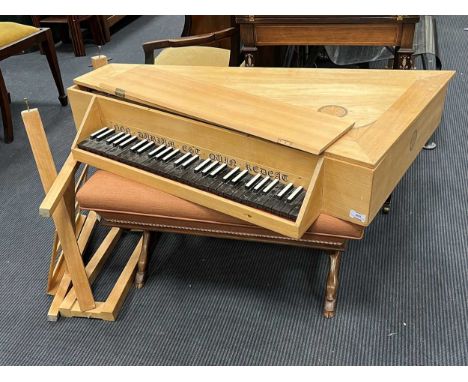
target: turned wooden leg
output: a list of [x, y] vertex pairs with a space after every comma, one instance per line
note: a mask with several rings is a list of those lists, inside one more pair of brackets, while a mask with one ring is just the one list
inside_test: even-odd
[[258, 49], [255, 47], [245, 47], [245, 45], [242, 49], [242, 53], [244, 54], [245, 66], [246, 67], [254, 67], [256, 62]]
[[11, 114], [9, 92], [8, 94], [1, 70], [0, 71], [0, 105], [3, 123], [4, 131], [4, 143], [11, 143], [13, 140], [13, 126]]
[[335, 251], [329, 253], [330, 262], [330, 266], [328, 275], [325, 294], [324, 311], [323, 313], [326, 318], [331, 318], [335, 316], [336, 304], [338, 287], [339, 283], [339, 267], [340, 265], [341, 251]]
[[143, 287], [146, 280], [147, 270], [148, 265], [149, 261], [149, 250], [152, 244], [156, 242], [160, 238], [160, 233], [156, 232], [148, 231], [143, 231], [143, 239], [142, 248], [139, 259], [137, 272], [135, 276], [135, 286], [139, 289]]
[[46, 55], [49, 66], [57, 88], [59, 94], [58, 98], [62, 106], [66, 106], [68, 103], [68, 99], [64, 89], [60, 70], [58, 62], [54, 43], [52, 33], [50, 29], [45, 31], [46, 39], [41, 44], [42, 47]]
[[413, 61], [412, 56], [414, 52], [412, 49], [405, 48], [401, 48], [397, 47], [395, 50], [395, 54], [393, 66], [394, 69], [407, 70], [409, 70], [413, 68]]

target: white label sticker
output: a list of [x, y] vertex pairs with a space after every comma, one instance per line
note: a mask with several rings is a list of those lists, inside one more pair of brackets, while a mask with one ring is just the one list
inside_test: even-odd
[[366, 220], [366, 215], [359, 213], [354, 210], [351, 209], [349, 215], [352, 218], [358, 219], [360, 221], [364, 223]]

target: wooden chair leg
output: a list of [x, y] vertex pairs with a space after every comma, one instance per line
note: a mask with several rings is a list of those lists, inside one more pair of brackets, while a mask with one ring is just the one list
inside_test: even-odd
[[60, 70], [57, 58], [55, 47], [51, 30], [47, 29], [45, 32], [46, 39], [41, 43], [41, 45], [46, 55], [48, 63], [52, 73], [59, 95], [58, 98], [62, 106], [66, 106], [68, 103], [68, 99], [64, 89]]
[[75, 18], [75, 16], [68, 16], [68, 26], [70, 33], [70, 35], [75, 56], [78, 57], [86, 55], [85, 50], [83, 38], [80, 27], [80, 23], [78, 19]]
[[0, 68], [0, 105], [3, 123], [4, 129], [4, 143], [11, 143], [13, 140], [13, 125], [12, 121], [10, 105], [9, 96], [3, 77], [2, 73]]
[[88, 21], [90, 27], [91, 33], [93, 40], [96, 45], [102, 45], [106, 43], [106, 39], [104, 35], [104, 33], [101, 26], [100, 19], [101, 16], [92, 16]]
[[[36, 27], [37, 28], [41, 28], [40, 20], [40, 16], [31, 16], [32, 21], [32, 25]], [[44, 51], [42, 45], [39, 46], [40, 50], [40, 54], [43, 55], [46, 53]]]
[[335, 316], [337, 296], [338, 287], [339, 283], [339, 270], [341, 255], [342, 251], [333, 251], [328, 253], [330, 260], [330, 266], [328, 275], [325, 294], [324, 311], [323, 313], [326, 318], [331, 318]]
[[111, 38], [110, 35], [110, 29], [106, 19], [106, 16], [104, 16], [100, 15], [102, 16], [97, 16], [101, 29], [104, 40], [105, 43], [109, 42]]

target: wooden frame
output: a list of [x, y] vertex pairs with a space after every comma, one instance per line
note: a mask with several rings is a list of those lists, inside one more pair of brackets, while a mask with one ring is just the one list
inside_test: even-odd
[[198, 45], [219, 47], [223, 45], [226, 41], [230, 41], [231, 49], [230, 65], [235, 67], [238, 63], [238, 55], [232, 53], [238, 49], [238, 29], [234, 27], [230, 27], [225, 29], [215, 32], [192, 36], [188, 36], [175, 39], [158, 40], [144, 43], [142, 46], [145, 54], [145, 64], [154, 64], [154, 50], [174, 47], [198, 46]]
[[[32, 34], [22, 39], [9, 44], [0, 48], [0, 61], [14, 55], [20, 54], [25, 50], [35, 45], [39, 45], [46, 55], [49, 66], [51, 71], [59, 94], [58, 98], [62, 106], [68, 105], [68, 99], [64, 89], [52, 34], [50, 28], [42, 28], [37, 32]], [[4, 139], [5, 143], [9, 143], [13, 141], [13, 125], [11, 117], [10, 105], [10, 97], [5, 85], [4, 80], [0, 69], [0, 104], [4, 128]]]

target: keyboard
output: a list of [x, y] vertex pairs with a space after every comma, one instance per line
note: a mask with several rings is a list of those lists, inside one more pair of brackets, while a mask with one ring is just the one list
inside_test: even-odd
[[248, 170], [237, 167], [230, 167], [226, 164], [209, 158], [202, 158], [198, 155], [187, 152], [183, 152], [178, 148], [163, 144], [157, 145], [152, 141], [124, 132], [119, 132], [112, 128], [105, 127], [94, 132], [87, 138], [78, 144], [79, 148], [93, 153], [196, 188], [270, 213], [292, 221], [297, 219], [306, 191], [302, 186], [296, 186], [292, 183], [285, 184], [276, 179], [259, 174], [251, 174]]

